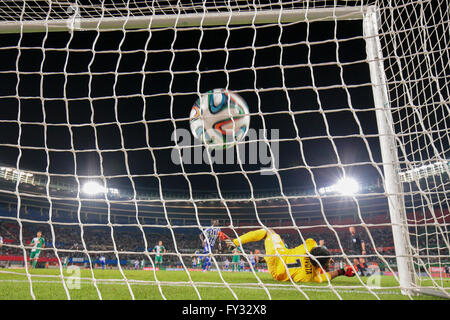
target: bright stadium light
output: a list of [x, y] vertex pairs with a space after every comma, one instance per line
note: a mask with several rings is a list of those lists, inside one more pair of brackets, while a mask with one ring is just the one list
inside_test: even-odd
[[102, 193], [105, 193], [106, 189], [102, 186], [96, 182], [92, 181], [85, 183], [82, 189], [83, 192], [90, 195], [94, 195]]
[[355, 194], [359, 192], [360, 188], [359, 184], [358, 183], [355, 179], [349, 178], [345, 178], [340, 180], [335, 184], [327, 187], [323, 187], [319, 189], [319, 193], [324, 194], [329, 194], [338, 193], [344, 195], [350, 196]]
[[335, 191], [344, 195], [353, 195], [359, 192], [360, 188], [360, 187], [357, 181], [351, 178], [345, 178], [340, 180], [334, 185]]

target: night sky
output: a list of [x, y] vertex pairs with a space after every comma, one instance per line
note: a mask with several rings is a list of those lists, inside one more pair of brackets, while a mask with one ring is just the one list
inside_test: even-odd
[[[252, 115], [250, 126], [254, 129], [280, 129], [280, 145], [279, 174], [284, 188], [313, 188], [313, 178], [319, 188], [333, 183], [344, 174], [339, 166], [335, 148], [342, 164], [357, 164], [345, 168], [346, 174], [366, 183], [375, 183], [379, 174], [372, 165], [366, 143], [375, 162], [381, 162], [378, 143], [377, 132], [368, 68], [360, 21], [311, 23], [309, 29], [303, 22], [277, 26], [232, 26], [228, 29], [218, 28], [162, 29], [153, 31], [73, 32], [0, 35], [0, 152], [2, 165], [15, 167], [21, 150], [19, 169], [43, 172], [65, 174], [83, 176], [105, 176], [109, 186], [128, 188], [132, 187], [126, 171], [125, 149], [131, 175], [137, 188], [158, 188], [158, 181], [152, 174], [160, 174], [164, 190], [189, 188], [181, 167], [172, 163], [170, 158], [174, 143], [170, 138], [175, 127], [189, 129], [189, 112], [199, 94], [215, 88], [226, 88], [240, 94], [247, 102]], [[265, 163], [237, 165], [183, 165], [193, 190], [218, 190], [212, 170], [217, 173], [221, 190], [249, 190], [248, 178], [255, 190], [281, 189], [276, 175], [262, 175], [258, 172]], [[366, 141], [360, 137], [360, 130], [367, 136]], [[244, 176], [242, 170], [255, 172]]]

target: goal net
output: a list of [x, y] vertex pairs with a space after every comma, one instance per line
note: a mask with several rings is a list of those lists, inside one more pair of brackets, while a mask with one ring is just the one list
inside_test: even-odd
[[[446, 0], [430, 1], [349, 0], [345, 1], [125, 1], [35, 1], [5, 1], [0, 4], [0, 255], [0, 298], [62, 298], [203, 299], [308, 299], [411, 298], [425, 294], [450, 298], [449, 179], [450, 168], [449, 109], [449, 4]], [[190, 129], [191, 108], [206, 92], [219, 88], [228, 95], [237, 94], [247, 103], [250, 120], [246, 136], [227, 149], [212, 149], [195, 138]], [[263, 239], [242, 244], [240, 236], [259, 229], [279, 234], [288, 248], [304, 245], [309, 237], [328, 249], [333, 260], [329, 272], [348, 266], [357, 274], [353, 278], [324, 276], [322, 283], [296, 281], [284, 259], [279, 260], [286, 275], [282, 282], [275, 280], [265, 257], [285, 258], [278, 251], [271, 255]], [[218, 230], [241, 243], [241, 250], [232, 252], [220, 238], [205, 251], [203, 239], [215, 239]]]

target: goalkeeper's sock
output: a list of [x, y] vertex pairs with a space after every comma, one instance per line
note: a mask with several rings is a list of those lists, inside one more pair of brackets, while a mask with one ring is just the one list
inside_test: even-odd
[[[259, 230], [252, 231], [244, 234], [238, 238], [234, 239], [233, 241], [236, 246], [239, 246], [240, 244], [245, 244], [251, 242], [255, 242], [264, 239], [266, 235], [267, 231], [264, 229], [257, 229]], [[239, 242], [240, 239], [240, 243]]]
[[36, 266], [37, 260], [33, 260], [32, 264], [32, 268], [35, 268]]

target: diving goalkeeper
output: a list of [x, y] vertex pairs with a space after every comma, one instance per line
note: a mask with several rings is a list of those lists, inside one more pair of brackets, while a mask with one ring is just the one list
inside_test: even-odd
[[[304, 244], [292, 249], [287, 249], [281, 237], [272, 229], [260, 229], [243, 234], [240, 238], [232, 239], [224, 234], [220, 235], [226, 243], [228, 247], [238, 247], [242, 244], [259, 241], [265, 238], [265, 245], [266, 255], [265, 259], [270, 273], [275, 280], [284, 281], [289, 281], [289, 274], [294, 282], [322, 282], [333, 279], [338, 276], [344, 276], [351, 277], [355, 276], [354, 270], [351, 266], [334, 271], [327, 272], [332, 260], [329, 252], [326, 248], [318, 246], [316, 242], [312, 239], [307, 239]], [[310, 254], [307, 253], [306, 248]]]

